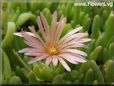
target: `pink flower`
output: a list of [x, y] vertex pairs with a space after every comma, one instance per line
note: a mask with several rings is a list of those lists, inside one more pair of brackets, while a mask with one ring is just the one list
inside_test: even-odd
[[84, 58], [88, 55], [86, 53], [80, 50], [77, 50], [81, 47], [83, 48], [88, 47], [83, 43], [88, 42], [92, 40], [88, 38], [86, 38], [88, 34], [87, 33], [79, 32], [82, 28], [81, 26], [75, 29], [74, 29], [66, 34], [65, 36], [61, 37], [62, 29], [63, 31], [63, 26], [64, 26], [66, 22], [66, 18], [62, 17], [61, 18], [59, 22], [57, 22], [57, 12], [55, 11], [52, 16], [52, 21], [51, 26], [49, 26], [47, 21], [45, 17], [44, 17], [42, 13], [40, 17], [38, 15], [37, 21], [39, 29], [42, 35], [42, 37], [35, 31], [33, 26], [29, 27], [29, 28], [31, 32], [28, 32], [22, 31], [19, 33], [13, 33], [16, 35], [22, 37], [24, 37], [25, 40], [23, 41], [29, 46], [30, 46], [29, 48], [25, 48], [19, 51], [20, 53], [24, 53], [24, 55], [31, 56], [35, 57], [27, 63], [31, 64], [41, 60], [46, 59], [45, 63], [48, 65], [51, 63], [55, 66], [57, 66], [58, 62], [60, 62], [64, 68], [68, 71], [71, 71], [70, 67], [69, 67], [65, 61], [66, 60], [71, 63], [73, 64], [84, 63], [86, 62], [86, 58]]

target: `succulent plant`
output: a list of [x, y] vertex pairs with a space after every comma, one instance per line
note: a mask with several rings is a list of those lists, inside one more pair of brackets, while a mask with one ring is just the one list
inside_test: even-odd
[[[64, 2], [60, 3], [56, 2], [35, 2], [29, 1], [31, 2], [20, 3], [22, 2], [15, 3], [17, 2], [2, 2], [2, 38], [1, 42], [2, 46], [1, 52], [2, 50], [2, 57], [0, 57], [0, 61], [2, 61], [2, 65], [0, 65], [0, 83], [3, 84], [90, 84], [94, 85], [99, 84], [114, 84], [114, 18], [113, 7], [81, 7], [83, 6], [78, 7], [74, 6], [73, 2], [68, 3]], [[68, 33], [71, 29], [71, 28], [75, 28], [79, 26], [83, 26], [83, 31], [85, 31], [89, 33], [89, 37], [93, 40], [91, 42], [87, 43], [88, 47], [88, 48], [81, 49], [89, 55], [86, 57], [87, 61], [86, 63], [74, 65], [70, 64], [68, 65], [72, 68], [71, 72], [67, 72], [62, 66], [60, 63], [57, 67], [56, 67], [52, 65], [48, 66], [43, 62], [45, 61], [40, 61], [32, 64], [32, 65], [27, 64], [30, 59], [28, 56], [24, 56], [23, 54], [19, 54], [17, 51], [23, 48], [27, 47], [28, 46], [24, 44], [23, 39], [18, 37], [14, 36], [14, 32], [20, 32], [21, 30], [28, 31], [28, 26], [34, 25], [35, 26], [35, 30], [41, 35], [39, 32], [39, 28], [37, 26], [36, 22], [37, 16], [39, 16], [41, 11], [45, 16], [50, 26], [51, 25], [52, 15], [51, 15], [56, 9], [58, 13], [58, 21], [62, 15], [63, 16], [67, 18], [67, 24], [65, 24], [63, 28], [62, 35], [64, 35]]]

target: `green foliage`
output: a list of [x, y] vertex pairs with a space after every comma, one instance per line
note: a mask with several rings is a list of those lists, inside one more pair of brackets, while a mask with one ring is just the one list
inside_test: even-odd
[[19, 27], [26, 22], [28, 22], [26, 21], [30, 19], [34, 20], [35, 19], [35, 15], [32, 15], [34, 14], [27, 12], [29, 13], [24, 13], [20, 14], [17, 20], [16, 24], [17, 28], [21, 28]]
[[22, 84], [22, 82], [20, 78], [16, 76], [13, 76], [10, 80], [8, 84]]
[[13, 22], [8, 22], [6, 35], [5, 36], [2, 42], [2, 47], [5, 47], [9, 45], [12, 41], [14, 36], [13, 33], [15, 32], [16, 28], [15, 23]]
[[[114, 18], [113, 9], [110, 7], [78, 7], [73, 5], [73, 2], [69, 3], [56, 3], [45, 1], [47, 2], [40, 2], [30, 1], [24, 3], [2, 2], [2, 29], [3, 33], [2, 34], [3, 38], [1, 43], [2, 45], [2, 84], [23, 84], [21, 83], [28, 84], [80, 84], [90, 84], [94, 85], [103, 84], [113, 84], [114, 82]], [[47, 20], [49, 24], [51, 26], [52, 14], [56, 9], [58, 13], [58, 21], [62, 15], [63, 16], [67, 18], [67, 24], [63, 27], [63, 31], [61, 36], [65, 35], [69, 30], [78, 26], [83, 26], [83, 31], [85, 31], [89, 33], [89, 37], [93, 40], [88, 44], [88, 48], [84, 51], [88, 54], [86, 63], [75, 65], [71, 65], [72, 72], [66, 72], [60, 63], [56, 68], [52, 65], [48, 66], [42, 61], [36, 63], [31, 65], [27, 64], [27, 63], [30, 59], [30, 57], [26, 56], [21, 55], [23, 54], [14, 53], [16, 52], [20, 49], [25, 47], [27, 46], [23, 44], [22, 38], [14, 37], [13, 33], [20, 31], [22, 27], [24, 31], [25, 30], [29, 30], [24, 28], [28, 28], [31, 24], [36, 27], [36, 31], [38, 31], [37, 22], [37, 16], [38, 16], [43, 13]]]
[[114, 83], [114, 73], [113, 75], [114, 71], [114, 61], [111, 60], [107, 62], [108, 66], [107, 64], [105, 69], [106, 73], [106, 83], [110, 84], [108, 83]]

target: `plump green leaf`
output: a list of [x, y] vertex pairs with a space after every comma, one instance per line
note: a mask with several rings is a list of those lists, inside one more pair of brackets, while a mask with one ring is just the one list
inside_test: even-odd
[[110, 43], [109, 48], [109, 52], [108, 52], [111, 58], [112, 56], [114, 59], [114, 42], [112, 43]]
[[56, 75], [54, 78], [52, 83], [55, 84], [63, 84], [63, 76], [59, 74], [60, 75]]
[[51, 25], [52, 17], [50, 10], [48, 8], [44, 8], [46, 9], [43, 9], [43, 13], [49, 25]]
[[98, 66], [95, 62], [96, 61], [91, 60], [89, 63], [90, 66], [94, 72], [95, 76], [94, 75], [95, 78], [98, 82], [98, 84], [104, 84], [104, 79], [102, 74]]
[[13, 76], [8, 83], [9, 84], [22, 84], [22, 83], [21, 79], [17, 76]]
[[100, 16], [98, 15], [97, 14], [94, 18], [92, 25], [92, 32], [91, 37], [95, 39], [97, 39], [98, 38], [100, 34], [99, 35], [100, 27]]
[[104, 42], [103, 43], [105, 47], [110, 40], [110, 38], [111, 40], [114, 35], [114, 15], [112, 11], [108, 18], [105, 24], [105, 25], [104, 29], [105, 27], [104, 38], [105, 38]]
[[92, 84], [94, 79], [94, 71], [90, 68], [87, 72], [84, 79], [84, 84]]
[[30, 84], [34, 84], [38, 83], [37, 77], [35, 76], [34, 72], [30, 72], [28, 77], [29, 81]]
[[108, 84], [113, 83], [114, 83], [114, 61], [113, 60], [109, 61], [108, 61], [107, 65], [108, 64], [106, 67], [106, 81]]
[[4, 50], [2, 50], [2, 58], [3, 62], [2, 60], [3, 64], [3, 71], [4, 79], [6, 82], [7, 83], [12, 76], [12, 74], [10, 62], [8, 57]]
[[15, 23], [13, 22], [8, 22], [7, 25], [7, 31], [5, 36], [2, 42], [2, 47], [5, 47], [11, 44], [12, 41], [14, 36], [13, 33], [15, 32], [16, 28]]
[[83, 26], [83, 27], [85, 31], [89, 31], [89, 29], [91, 24], [91, 20], [92, 19], [88, 18], [84, 21]]
[[100, 52], [102, 48], [102, 46], [99, 46], [95, 48], [91, 53], [88, 58], [88, 59], [95, 60], [97, 59]]
[[25, 13], [21, 13], [18, 18], [16, 23], [17, 29], [21, 27], [20, 26], [24, 24], [24, 23], [30, 19], [31, 20], [35, 20], [36, 16], [35, 18], [35, 15], [29, 12], [23, 12]]

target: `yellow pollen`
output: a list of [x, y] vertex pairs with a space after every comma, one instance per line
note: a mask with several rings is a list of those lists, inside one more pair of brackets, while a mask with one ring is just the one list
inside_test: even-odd
[[52, 55], [57, 54], [57, 52], [56, 48], [53, 47], [49, 49], [49, 54]]

